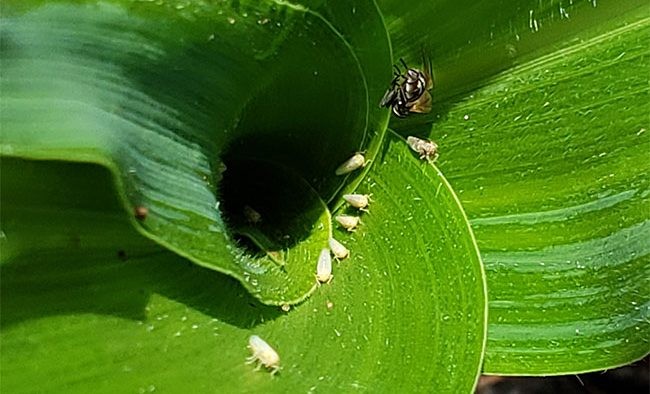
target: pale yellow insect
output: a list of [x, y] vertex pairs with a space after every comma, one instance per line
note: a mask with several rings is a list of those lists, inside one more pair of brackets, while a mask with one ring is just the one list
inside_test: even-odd
[[364, 156], [361, 152], [356, 153], [350, 158], [343, 163], [336, 169], [335, 174], [338, 175], [344, 175], [363, 167], [367, 164]]
[[356, 227], [358, 226], [360, 222], [360, 218], [356, 216], [344, 215], [336, 215], [335, 219], [342, 227], [351, 232], [356, 231]]
[[420, 159], [426, 160], [430, 162], [435, 161], [438, 157], [438, 146], [435, 142], [428, 140], [421, 139], [410, 135], [407, 139], [407, 143], [410, 148], [414, 151], [419, 154]]
[[329, 242], [329, 246], [331, 251], [337, 259], [344, 259], [348, 257], [350, 253], [350, 252], [345, 246], [335, 239], [330, 237]]
[[370, 195], [360, 194], [344, 194], [343, 198], [349, 205], [353, 207], [367, 212], [367, 208], [370, 202]]
[[318, 260], [316, 272], [316, 278], [319, 283], [331, 282], [333, 277], [332, 272], [332, 262], [330, 253], [329, 249], [325, 248], [320, 252]]
[[271, 374], [274, 375], [280, 370], [280, 358], [277, 352], [265, 341], [257, 335], [252, 335], [249, 339], [248, 347], [253, 354], [247, 358], [247, 365], [255, 362], [259, 362], [256, 370], [258, 370], [262, 365], [271, 370]]

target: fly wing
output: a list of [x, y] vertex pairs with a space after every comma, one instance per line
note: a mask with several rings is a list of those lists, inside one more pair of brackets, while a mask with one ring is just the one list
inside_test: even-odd
[[389, 107], [394, 101], [396, 97], [397, 93], [396, 87], [394, 86], [393, 86], [387, 90], [384, 95], [379, 104], [379, 107]]
[[429, 113], [432, 108], [432, 98], [431, 94], [426, 90], [423, 95], [409, 107], [410, 112], [421, 113]]
[[397, 97], [397, 95], [399, 88], [399, 80], [401, 75], [396, 74], [392, 81], [391, 80], [391, 85], [389, 89], [385, 93], [379, 104], [379, 107], [390, 107], [393, 103]]

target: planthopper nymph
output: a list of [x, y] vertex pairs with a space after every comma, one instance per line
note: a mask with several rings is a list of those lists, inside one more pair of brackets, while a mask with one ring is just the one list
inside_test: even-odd
[[253, 224], [257, 224], [261, 222], [262, 221], [262, 217], [260, 213], [248, 205], [243, 206], [243, 213], [245, 218], [247, 222]]
[[341, 226], [347, 230], [352, 232], [355, 231], [360, 222], [360, 218], [356, 216], [346, 215], [336, 215], [335, 219]]
[[319, 283], [328, 283], [333, 279], [332, 270], [332, 261], [329, 249], [325, 248], [321, 250], [318, 260], [316, 272], [316, 278]]
[[346, 194], [341, 197], [352, 207], [365, 211], [368, 206], [370, 202], [370, 195], [364, 194]]
[[438, 157], [438, 146], [435, 142], [428, 140], [421, 139], [410, 135], [407, 139], [407, 143], [410, 148], [414, 151], [419, 154], [419, 158], [431, 162], [435, 161]]
[[350, 253], [350, 252], [345, 246], [335, 239], [330, 237], [329, 242], [329, 246], [331, 251], [337, 259], [344, 259], [348, 257]]
[[280, 370], [280, 358], [277, 352], [265, 341], [257, 335], [252, 335], [249, 339], [248, 347], [253, 354], [247, 358], [247, 363], [259, 362], [257, 370], [263, 365], [265, 367], [271, 370], [271, 374], [274, 375]]
[[367, 163], [363, 154], [358, 152], [351, 157], [343, 163], [336, 169], [335, 174], [338, 175], [344, 175], [354, 171], [365, 166]]

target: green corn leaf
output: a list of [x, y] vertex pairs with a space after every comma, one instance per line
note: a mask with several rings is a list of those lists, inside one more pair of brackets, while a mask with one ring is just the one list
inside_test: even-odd
[[[635, 1], [527, 4], [521, 1], [506, 1], [497, 7], [492, 3], [454, 2], [452, 7], [467, 19], [449, 18], [452, 2], [423, 2], [413, 7], [400, 8], [387, 1], [381, 3], [397, 55], [417, 60], [421, 46], [430, 46], [439, 84], [432, 114], [395, 122], [392, 126], [402, 134], [428, 136], [441, 145], [440, 167], [458, 192], [476, 235], [487, 272], [490, 301], [489, 335], [484, 369], [487, 373], [536, 375], [561, 374], [612, 368], [648, 355], [650, 331], [650, 249], [648, 183], [649, 122], [648, 51], [646, 43], [650, 28], [647, 3]], [[473, 27], [468, 30], [459, 24], [461, 20]]]
[[[1, 267], [2, 333], [1, 375], [3, 392], [113, 392], [117, 391], [228, 392], [380, 391], [396, 386], [408, 391], [471, 392], [478, 377], [485, 341], [487, 317], [484, 274], [467, 220], [447, 182], [434, 168], [416, 159], [400, 139], [393, 136], [360, 187], [374, 195], [370, 213], [362, 217], [363, 223], [355, 234], [337, 228], [333, 234], [352, 251], [350, 257], [335, 264], [332, 283], [321, 285], [307, 300], [284, 313], [279, 307], [263, 305], [230, 277], [212, 273], [168, 252], [137, 233], [120, 211], [120, 202], [105, 196], [112, 174], [98, 166], [5, 159], [6, 170], [23, 169], [21, 176], [2, 178], [3, 200], [15, 202], [2, 209], [7, 219], [7, 243], [21, 221], [31, 224], [33, 239], [24, 238], [25, 246], [41, 245], [34, 253], [22, 253]], [[248, 336], [255, 334], [265, 339], [279, 352], [282, 370], [275, 377], [246, 364]]]
[[[473, 236], [457, 199], [438, 171], [416, 159], [396, 135], [382, 145], [389, 113], [376, 105], [390, 74], [390, 45], [381, 17], [374, 3], [302, 5], [276, 2], [241, 4], [134, 3], [116, 2], [93, 4], [14, 4], [3, 17], [2, 136], [2, 340], [1, 387], [10, 392], [101, 392], [132, 391], [265, 392], [381, 390], [399, 385], [410, 391], [471, 392], [479, 375], [486, 335], [485, 279]], [[353, 235], [332, 227], [329, 206], [343, 212], [339, 195], [359, 187], [372, 190], [374, 215], [364, 215], [362, 227]], [[352, 250], [352, 257], [335, 266], [333, 283], [315, 285], [316, 258], [333, 234]], [[261, 335], [281, 354], [281, 372], [275, 377], [246, 364], [248, 336]], [[361, 149], [373, 165], [344, 177], [334, 177], [334, 169], [354, 152]]]
[[[110, 168], [125, 206], [130, 210], [143, 205], [149, 212], [138, 228], [148, 237], [196, 263], [233, 276], [264, 302], [278, 305], [303, 300], [314, 288], [312, 269], [302, 262], [326, 247], [331, 225], [323, 200], [331, 200], [344, 181], [332, 175], [337, 165], [363, 144], [371, 131], [376, 135], [387, 114], [369, 110], [367, 78], [376, 78], [378, 66], [390, 67], [386, 36], [375, 8], [364, 7], [384, 37], [375, 45], [374, 68], [363, 72], [350, 43], [322, 15], [299, 7], [270, 2], [233, 5], [168, 4], [116, 2], [95, 4], [54, 4], [6, 12], [3, 24], [2, 122], [3, 126], [2, 153], [7, 156], [98, 163]], [[263, 247], [267, 253], [252, 259], [237, 245], [238, 236]], [[251, 231], [243, 211], [246, 206], [260, 212], [263, 221], [258, 232]], [[368, 38], [349, 35], [352, 42], [364, 43]], [[286, 256], [280, 263], [269, 256], [276, 252]]]
[[[498, 374], [556, 374], [610, 368], [647, 355], [650, 307], [647, 176], [648, 126], [647, 5], [640, 0], [531, 4], [518, 0], [496, 3], [456, 2], [301, 2], [114, 2], [4, 2], [2, 15], [1, 136], [1, 356], [0, 379], [4, 391], [170, 391], [314, 391], [386, 390], [397, 386], [409, 391], [470, 392], [475, 384], [485, 342], [485, 281], [474, 240], [461, 206], [437, 169], [416, 159], [398, 135], [429, 137], [441, 144], [441, 166], [468, 214], [486, 267], [490, 299], [489, 336], [483, 371]], [[390, 64], [400, 58], [417, 68], [424, 53], [434, 64], [434, 111], [390, 123], [396, 133], [385, 134], [389, 111], [376, 107], [391, 79]], [[332, 215], [348, 211], [339, 196], [350, 191], [372, 193], [373, 202], [357, 233], [350, 234], [332, 225]], [[275, 379], [245, 363], [247, 338], [254, 333], [266, 339], [281, 353], [282, 370]], [[316, 258], [332, 234], [352, 249], [352, 257], [335, 266], [333, 283], [317, 286], [314, 277]], [[370, 165], [345, 177], [333, 176], [334, 169], [355, 151], [364, 151]], [[250, 210], [259, 211], [261, 220], [251, 219]], [[287, 314], [277, 306], [295, 304]]]

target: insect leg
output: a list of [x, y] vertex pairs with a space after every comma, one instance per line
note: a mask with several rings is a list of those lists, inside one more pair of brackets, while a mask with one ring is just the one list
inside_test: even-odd
[[395, 80], [402, 76], [402, 72], [401, 71], [397, 65], [393, 65], [394, 71]]

